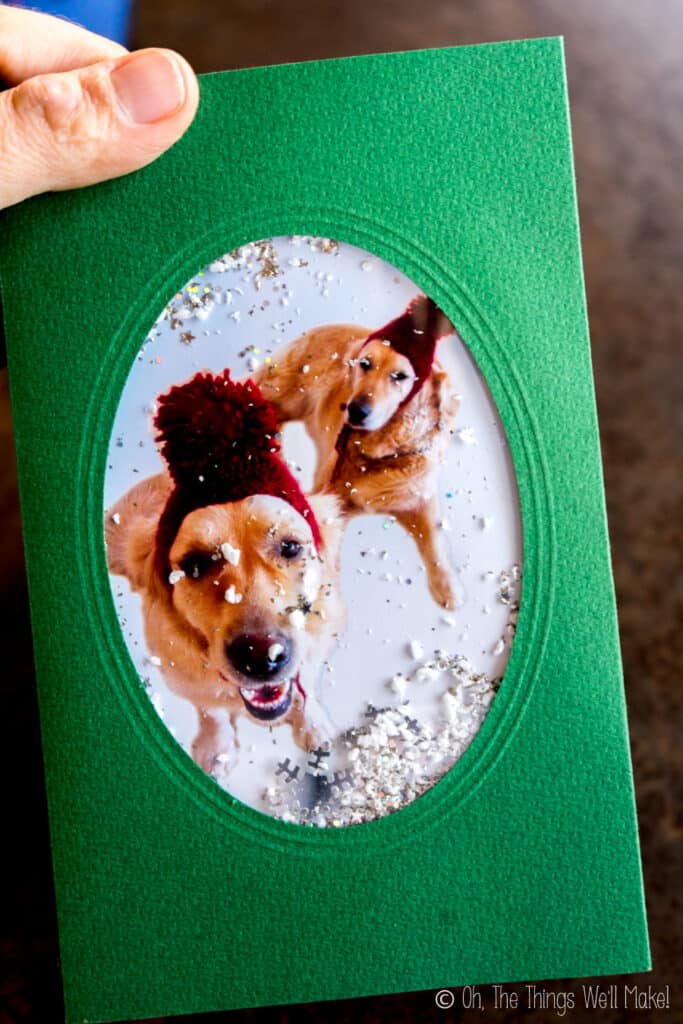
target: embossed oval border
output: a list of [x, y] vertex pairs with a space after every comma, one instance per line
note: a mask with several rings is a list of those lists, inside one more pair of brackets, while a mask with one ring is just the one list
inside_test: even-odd
[[[85, 553], [85, 586], [103, 645], [104, 670], [132, 727], [157, 764], [209, 814], [242, 837], [246, 826], [250, 839], [284, 851], [363, 853], [378, 840], [384, 848], [409, 841], [439, 815], [451, 814], [471, 796], [501, 758], [520, 722], [536, 682], [550, 628], [554, 590], [555, 547], [550, 478], [540, 433], [517, 370], [498, 338], [494, 326], [453, 274], [418, 243], [397, 234], [367, 215], [332, 209], [321, 211], [293, 207], [286, 211], [248, 214], [212, 230], [179, 252], [149, 280], [109, 344], [89, 405], [79, 459], [76, 492], [85, 496], [77, 518], [80, 550]], [[96, 582], [108, 578], [102, 521], [104, 477], [112, 428], [121, 393], [143, 342], [169, 296], [218, 255], [259, 238], [293, 235], [331, 237], [363, 249], [395, 266], [427, 294], [450, 316], [489, 388], [504, 427], [513, 460], [520, 500], [523, 538], [523, 575], [518, 628], [502, 685], [473, 741], [459, 760], [431, 789], [398, 811], [360, 826], [321, 829], [283, 822], [245, 805], [222, 789], [191, 760], [155, 712], [127, 650], [109, 586], [104, 597]]]

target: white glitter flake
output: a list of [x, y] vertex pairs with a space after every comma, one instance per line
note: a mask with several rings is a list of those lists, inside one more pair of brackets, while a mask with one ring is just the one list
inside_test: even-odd
[[390, 684], [391, 689], [401, 697], [405, 694], [408, 684], [408, 679], [400, 673], [394, 675]]
[[163, 719], [165, 714], [165, 711], [161, 694], [155, 690], [150, 696], [150, 699], [153, 706], [158, 715]]
[[303, 610], [296, 608], [289, 615], [289, 620], [294, 629], [300, 630], [304, 628], [305, 622], [305, 616]]
[[466, 427], [456, 431], [456, 436], [464, 443], [468, 445], [473, 445], [477, 443], [476, 436], [473, 427]]
[[409, 642], [408, 647], [411, 657], [416, 660], [420, 659], [424, 654], [424, 648], [421, 642], [414, 639]]
[[318, 591], [320, 578], [318, 569], [315, 564], [309, 564], [304, 571], [302, 582], [304, 600], [311, 602], [316, 598]]
[[242, 602], [243, 596], [241, 593], [237, 592], [233, 584], [231, 584], [225, 592], [225, 598], [226, 602], [233, 605], [238, 604]]
[[233, 566], [237, 566], [239, 564], [241, 553], [240, 549], [233, 547], [228, 541], [220, 545], [220, 549], [224, 559]]

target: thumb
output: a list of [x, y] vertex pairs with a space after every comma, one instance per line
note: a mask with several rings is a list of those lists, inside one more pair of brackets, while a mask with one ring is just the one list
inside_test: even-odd
[[193, 71], [183, 58], [169, 50], [151, 49], [130, 53], [117, 60], [105, 60], [74, 71], [33, 76], [0, 96], [0, 209], [44, 191], [76, 188], [123, 175], [148, 164], [177, 141], [192, 121], [198, 102], [198, 85]]

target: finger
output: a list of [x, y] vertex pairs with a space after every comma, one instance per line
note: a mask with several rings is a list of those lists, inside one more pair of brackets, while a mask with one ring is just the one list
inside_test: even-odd
[[198, 103], [198, 85], [193, 71], [183, 58], [169, 50], [151, 49], [134, 52], [116, 61], [103, 61], [75, 71], [33, 77], [0, 95], [0, 209], [43, 191], [76, 188], [123, 175], [148, 164], [177, 141], [192, 120]]
[[14, 85], [37, 74], [72, 70], [107, 58], [114, 59], [126, 53], [125, 48], [114, 42], [63, 20], [35, 12], [0, 6], [0, 77], [7, 85]]

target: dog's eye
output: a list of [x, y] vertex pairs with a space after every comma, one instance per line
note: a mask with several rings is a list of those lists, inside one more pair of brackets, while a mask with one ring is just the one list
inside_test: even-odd
[[395, 382], [401, 382], [407, 379], [408, 375], [404, 372], [400, 371], [395, 371], [390, 374], [391, 380]]
[[280, 553], [286, 560], [292, 560], [298, 557], [301, 553], [303, 549], [303, 544], [293, 539], [289, 538], [283, 540], [280, 544]]
[[209, 553], [200, 551], [189, 553], [180, 563], [180, 567], [187, 578], [195, 580], [199, 579], [214, 565], [214, 561]]
[[366, 357], [360, 358], [359, 365], [363, 372], [367, 372], [372, 369], [372, 363], [370, 359]]

